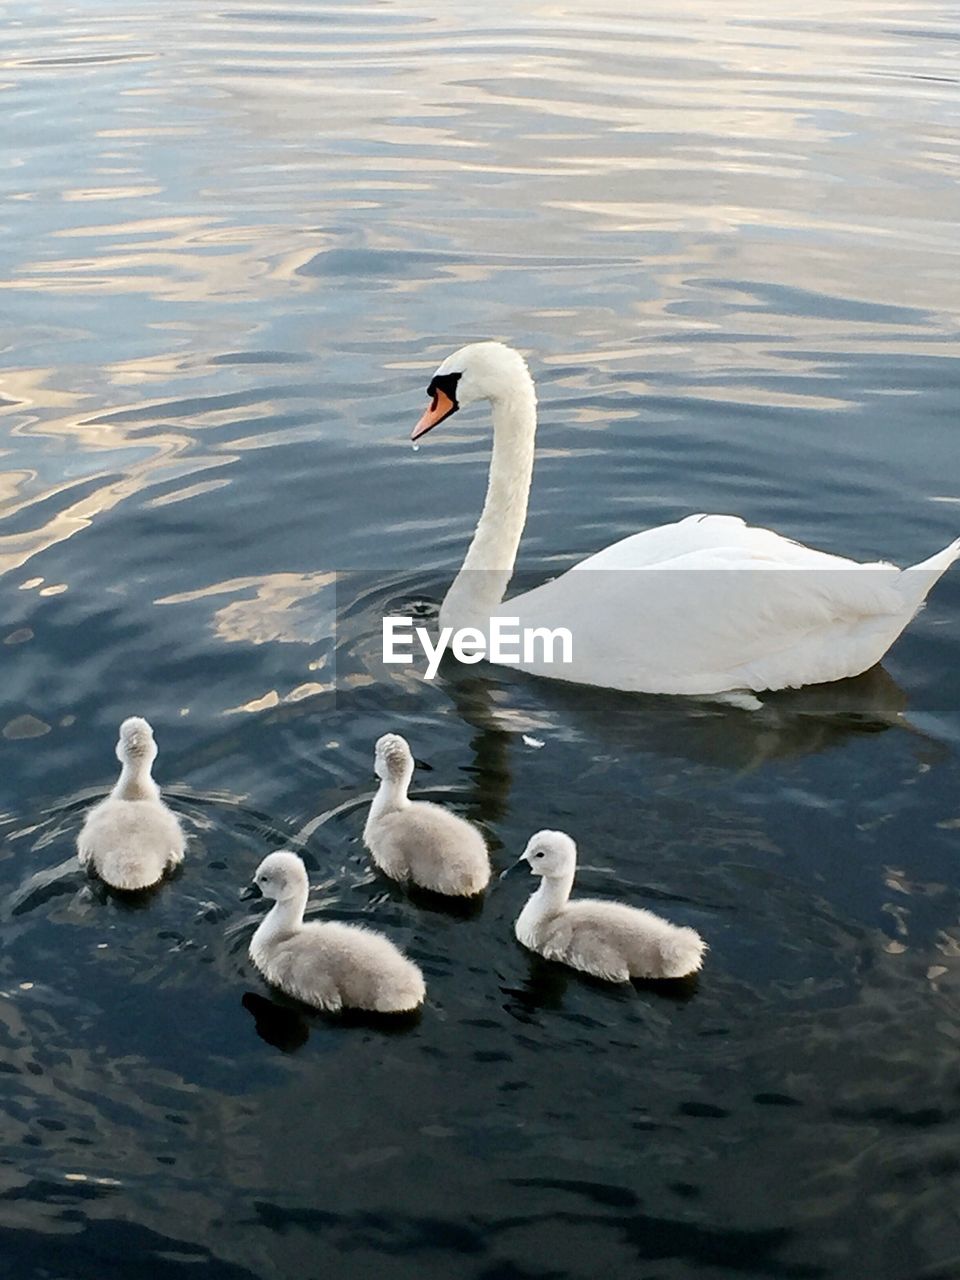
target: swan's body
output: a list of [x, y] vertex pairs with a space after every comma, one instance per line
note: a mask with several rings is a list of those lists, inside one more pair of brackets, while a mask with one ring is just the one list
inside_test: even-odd
[[486, 633], [493, 615], [519, 619], [519, 628], [567, 628], [572, 634], [572, 662], [545, 661], [542, 650], [510, 665], [542, 675], [625, 690], [692, 695], [783, 689], [855, 676], [879, 662], [917, 612], [934, 583], [960, 554], [960, 539], [922, 563], [905, 570], [881, 562], [864, 564], [811, 549], [766, 529], [752, 527], [736, 516], [696, 515], [622, 539], [539, 587], [503, 602], [525, 522], [534, 456], [536, 400], [533, 382], [519, 353], [496, 342], [465, 346], [442, 363], [429, 389], [434, 401], [412, 433], [416, 439], [461, 406], [482, 398], [492, 402], [494, 439], [486, 501], [465, 561], [441, 606], [440, 627], [474, 627]]
[[267, 981], [294, 998], [327, 1012], [354, 1009], [388, 1013], [413, 1010], [425, 1000], [425, 984], [420, 970], [384, 935], [367, 928], [335, 922], [302, 922], [309, 891], [307, 875], [301, 859], [291, 852], [276, 852], [262, 860], [253, 882], [264, 895], [277, 900], [254, 934], [249, 947], [250, 958]]
[[621, 983], [633, 979], [667, 979], [683, 977], [700, 969], [706, 946], [695, 929], [675, 925], [649, 911], [614, 902], [588, 899], [568, 901], [576, 870], [576, 846], [570, 837], [561, 832], [541, 831], [531, 838], [521, 859], [543, 880], [517, 919], [514, 933], [523, 945], [541, 955], [597, 977]]
[[88, 811], [77, 841], [78, 861], [114, 888], [131, 891], [148, 888], [158, 883], [165, 873], [183, 860], [186, 842], [179, 821], [162, 800], [160, 791], [150, 773], [157, 749], [149, 722], [134, 716], [121, 724], [116, 752], [122, 766], [120, 778], [109, 796]]
[[407, 794], [414, 767], [414, 761], [407, 742], [398, 734], [386, 734], [377, 741], [375, 752], [375, 770], [380, 781], [379, 789], [371, 805], [364, 832], [364, 841], [378, 867], [393, 879], [445, 895], [473, 897], [486, 887], [490, 874], [489, 856], [484, 839], [478, 830], [467, 821], [435, 804], [423, 801], [411, 801]]

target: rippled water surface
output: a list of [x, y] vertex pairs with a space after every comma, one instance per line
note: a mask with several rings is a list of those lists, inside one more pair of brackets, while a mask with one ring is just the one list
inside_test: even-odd
[[[463, 413], [412, 453], [406, 440], [432, 369], [453, 346], [482, 336], [507, 339], [527, 353], [541, 396], [540, 449], [520, 568], [541, 577], [631, 531], [700, 510], [732, 511], [830, 551], [913, 563], [960, 533], [959, 16], [951, 5], [877, 0], [539, 4], [91, 1], [84, 5], [0, 4], [0, 306], [0, 1077], [0, 1277], [58, 1280], [338, 1278], [710, 1280], [721, 1277], [948, 1280], [960, 1273], [960, 880], [960, 572], [949, 574], [882, 668], [851, 684], [770, 699], [762, 712], [569, 688], [485, 667], [444, 668], [434, 684], [379, 662], [379, 619], [388, 606], [432, 608], [459, 563], [483, 495], [490, 434], [482, 412]], [[500, 870], [540, 825], [569, 829], [582, 843], [580, 889], [652, 906], [701, 930], [711, 947], [700, 981], [675, 988], [613, 989], [530, 959], [511, 937], [527, 881], [498, 883], [472, 916], [414, 901], [371, 871], [359, 839], [372, 786], [372, 740], [387, 727], [408, 733], [420, 763], [415, 785], [482, 824]], [[425, 968], [430, 998], [419, 1020], [399, 1028], [316, 1017], [268, 993], [245, 956], [258, 908], [237, 898], [262, 853], [286, 845], [303, 851], [318, 913], [381, 926]], [[83, 809], [113, 783], [115, 726], [131, 712], [150, 717], [162, 748], [156, 772], [191, 834], [184, 870], [145, 902], [122, 902], [82, 876], [71, 857]]]

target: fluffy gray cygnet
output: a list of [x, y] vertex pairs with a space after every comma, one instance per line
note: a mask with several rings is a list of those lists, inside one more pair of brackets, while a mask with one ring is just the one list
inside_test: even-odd
[[390, 732], [379, 739], [375, 748], [375, 772], [380, 781], [379, 789], [371, 805], [364, 832], [364, 841], [378, 867], [391, 878], [444, 895], [469, 897], [483, 892], [490, 878], [490, 861], [484, 838], [472, 824], [436, 804], [410, 800], [407, 794], [414, 768], [414, 761], [408, 744], [402, 736]]
[[146, 889], [158, 883], [165, 873], [184, 859], [185, 838], [178, 819], [162, 801], [160, 791], [151, 775], [151, 766], [158, 752], [150, 723], [138, 716], [125, 719], [120, 728], [116, 752], [122, 767], [119, 779], [108, 797], [89, 810], [77, 839], [78, 861], [115, 889], [131, 891]]
[[677, 926], [651, 912], [616, 902], [588, 899], [568, 901], [576, 873], [577, 852], [575, 842], [563, 832], [544, 830], [532, 836], [518, 863], [528, 862], [531, 873], [542, 877], [541, 884], [528, 901], [514, 926], [517, 939], [525, 946], [548, 959], [558, 961], [589, 974], [612, 981], [679, 978], [700, 970], [706, 945], [695, 929]]
[[309, 892], [308, 876], [302, 860], [292, 852], [282, 851], [269, 854], [258, 867], [253, 884], [263, 896], [274, 899], [274, 905], [254, 933], [249, 950], [250, 959], [268, 982], [300, 1001], [326, 1011], [356, 1009], [387, 1013], [411, 1011], [425, 999], [425, 985], [421, 970], [384, 935], [368, 928], [331, 921], [302, 923]]

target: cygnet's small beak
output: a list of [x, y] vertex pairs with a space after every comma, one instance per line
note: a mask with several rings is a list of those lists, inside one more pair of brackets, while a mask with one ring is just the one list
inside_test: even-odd
[[511, 864], [500, 874], [499, 878], [501, 881], [508, 877], [511, 873], [519, 868], [522, 864], [526, 863], [526, 859], [524, 855], [521, 855], [515, 862]]
[[254, 882], [250, 882], [240, 893], [240, 899], [244, 901], [254, 899], [258, 899], [263, 896], [260, 887]]

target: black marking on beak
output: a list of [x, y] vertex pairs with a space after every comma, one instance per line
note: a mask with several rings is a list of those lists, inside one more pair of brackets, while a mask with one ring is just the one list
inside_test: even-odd
[[519, 868], [526, 860], [525, 856], [521, 855], [521, 857], [507, 867], [504, 871], [500, 873], [499, 880], [504, 880], [513, 872]]
[[453, 407], [450, 412], [456, 411], [460, 407], [457, 398], [457, 386], [462, 375], [459, 371], [451, 374], [434, 376], [427, 389], [427, 394], [432, 397], [436, 397], [437, 391], [443, 391], [451, 402]]
[[249, 900], [262, 898], [262, 892], [259, 886], [254, 882], [252, 882], [240, 891], [240, 899], [244, 901]]

